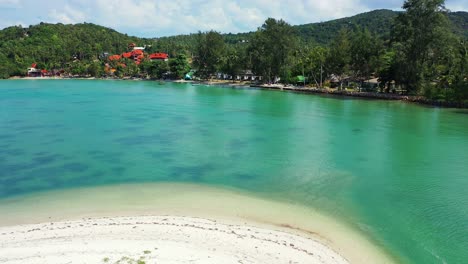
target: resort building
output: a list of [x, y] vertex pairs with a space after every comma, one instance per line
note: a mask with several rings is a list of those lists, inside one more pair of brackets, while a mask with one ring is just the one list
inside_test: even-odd
[[35, 63], [33, 63], [29, 69], [28, 67], [28, 71], [27, 73], [28, 77], [42, 77], [42, 74], [40, 69], [36, 69], [37, 64]]
[[153, 61], [168, 61], [169, 57], [170, 56], [166, 53], [154, 53], [149, 55], [149, 59]]
[[144, 50], [147, 47], [137, 47], [135, 43], [129, 43], [128, 47], [130, 51], [120, 54], [112, 55], [107, 57], [109, 61], [118, 61], [122, 59], [129, 59], [134, 61], [137, 65], [141, 63], [141, 62], [145, 57], [151, 60], [152, 61], [168, 61], [169, 57], [170, 56], [166, 53], [155, 53], [151, 54], [148, 56], [145, 55]]

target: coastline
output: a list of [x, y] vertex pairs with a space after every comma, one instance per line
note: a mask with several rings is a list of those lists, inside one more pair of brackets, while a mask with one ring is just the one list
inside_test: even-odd
[[[261, 199], [231, 190], [191, 184], [140, 184], [108, 186], [56, 191], [0, 200], [0, 211], [5, 212], [0, 220], [0, 244], [14, 246], [28, 245], [35, 249], [46, 249], [49, 242], [53, 245], [56, 238], [77, 237], [83, 232], [93, 232], [98, 229], [82, 229], [80, 225], [86, 228], [84, 221], [93, 227], [100, 226], [110, 218], [117, 223], [123, 223], [131, 218], [134, 224], [142, 223], [142, 229], [157, 232], [171, 232], [160, 225], [144, 224], [148, 218], [160, 220], [148, 221], [152, 223], [160, 221], [162, 216], [175, 218], [175, 224], [180, 225], [179, 221], [188, 221], [186, 228], [192, 228], [182, 233], [191, 235], [193, 231], [199, 232], [204, 229], [190, 227], [192, 221], [203, 221], [202, 226], [213, 221], [220, 225], [217, 229], [230, 230], [225, 228], [235, 226], [242, 229], [243, 235], [239, 236], [223, 233], [201, 232], [200, 236], [205, 237], [222, 235], [211, 240], [225, 241], [228, 245], [226, 248], [240, 249], [234, 245], [245, 243], [258, 246], [259, 241], [254, 239], [258, 228], [268, 233], [266, 240], [273, 240], [273, 236], [282, 241], [289, 241], [282, 236], [292, 236], [295, 242], [280, 243], [278, 250], [285, 256], [300, 249], [302, 253], [296, 256], [317, 260], [308, 263], [396, 263], [391, 258], [363, 235], [342, 223], [309, 208]], [[26, 242], [29, 230], [33, 230], [39, 239], [44, 236], [57, 237], [47, 241], [42, 248], [42, 244]], [[128, 225], [109, 226], [109, 232], [122, 232], [125, 237]], [[109, 238], [108, 233], [92, 237], [92, 241]], [[52, 233], [44, 227], [54, 225], [64, 229], [57, 229]], [[330, 261], [319, 262], [317, 256], [329, 257]], [[251, 256], [250, 250], [239, 255]], [[175, 240], [169, 236], [164, 243]], [[306, 239], [315, 243], [298, 242]], [[138, 239], [147, 241], [149, 237], [141, 237]], [[117, 247], [122, 247], [121, 243], [114, 241]], [[77, 221], [73, 226], [67, 221]], [[175, 243], [175, 248], [179, 247], [181, 243]], [[182, 244], [190, 243], [183, 239]], [[301, 254], [306, 251], [314, 254]], [[12, 245], [7, 241], [16, 241]], [[249, 241], [243, 241], [249, 236]], [[74, 239], [69, 242], [74, 244]], [[285, 263], [281, 261], [273, 263]]]
[[80, 77], [12, 77], [7, 80], [89, 80], [140, 81], [159, 81], [179, 83], [189, 83], [214, 86], [224, 86], [238, 88], [248, 88], [283, 91], [289, 92], [321, 95], [337, 97], [345, 97], [375, 100], [397, 101], [435, 107], [448, 108], [468, 109], [468, 102], [445, 101], [428, 99], [422, 96], [415, 96], [384, 93], [361, 92], [342, 90], [323, 89], [291, 86], [287, 86], [280, 84], [276, 85], [258, 84], [253, 84], [248, 82], [216, 81], [167, 80], [159, 80], [135, 78], [112, 78]]
[[35, 263], [39, 262], [58, 263], [104, 263], [106, 258], [111, 264], [121, 260], [142, 260], [151, 263], [257, 263], [303, 263], [350, 264], [345, 258], [320, 242], [311, 238], [276, 230], [261, 228], [243, 224], [226, 224], [216, 220], [190, 217], [158, 216], [141, 216], [135, 217], [90, 218], [72, 221], [46, 223], [16, 227], [0, 228], [1, 245], [0, 250], [0, 263]]

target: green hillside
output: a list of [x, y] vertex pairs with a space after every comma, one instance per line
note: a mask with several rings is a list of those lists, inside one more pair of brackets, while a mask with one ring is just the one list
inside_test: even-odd
[[111, 29], [88, 23], [72, 25], [40, 23], [41, 24], [24, 28], [17, 26], [6, 28], [0, 31], [0, 77], [6, 77], [16, 75], [24, 75], [26, 68], [34, 62], [38, 62], [41, 67], [49, 69], [56, 68], [58, 69], [66, 67], [66, 65], [75, 59], [88, 60], [96, 59], [102, 52], [119, 53], [126, 50], [129, 43], [135, 42], [139, 45], [145, 44], [148, 40], [128, 36]]
[[[371, 32], [384, 39], [389, 37], [393, 21], [399, 12], [385, 9], [381, 9], [368, 12], [349, 17], [323, 22], [293, 26], [297, 33], [303, 41], [323, 45], [329, 44], [332, 40], [343, 27], [348, 27], [349, 29], [366, 28]], [[195, 33], [190, 35], [182, 35], [158, 38], [158, 46], [170, 53], [174, 52], [182, 47], [190, 51], [194, 44], [195, 40]], [[458, 35], [468, 38], [468, 12], [453, 12], [448, 14], [449, 19], [452, 24], [453, 32]], [[230, 44], [238, 43], [242, 41], [246, 41], [251, 39], [253, 32], [230, 34], [224, 34], [225, 41]]]
[[[14, 26], [0, 30], [0, 78], [5, 78], [16, 75], [24, 75], [26, 68], [34, 62], [39, 63], [40, 67], [51, 69], [63, 69], [76, 58], [85, 61], [97, 59], [102, 52], [121, 53], [126, 50], [128, 44], [134, 42], [138, 45], [152, 45], [151, 51], [167, 52], [172, 57], [184, 52], [189, 56], [193, 53], [196, 40], [196, 34], [165, 37], [154, 39], [145, 39], [129, 36], [108, 28], [88, 23], [72, 25], [43, 23], [25, 28]], [[365, 28], [382, 38], [388, 38], [394, 18], [398, 15], [398, 12], [387, 10], [376, 10], [350, 17], [333, 20], [326, 22], [316, 23], [294, 26], [293, 28], [304, 42], [328, 45], [342, 27], [347, 27], [351, 29], [360, 28]], [[453, 32], [460, 36], [468, 37], [468, 12], [449, 12], [449, 18], [452, 23]], [[230, 34], [223, 34], [226, 43], [232, 45], [247, 42], [252, 38], [253, 32], [248, 33]]]
[[468, 12], [464, 12], [460, 11], [461, 12], [455, 12], [449, 13], [449, 19], [451, 20], [453, 27], [453, 31], [458, 35], [464, 36], [464, 37], [468, 39]]
[[308, 24], [295, 26], [301, 38], [309, 42], [315, 42], [319, 44], [326, 44], [330, 43], [340, 29], [346, 27], [353, 29], [357, 27], [366, 28], [371, 32], [381, 37], [385, 38], [389, 36], [390, 31], [393, 20], [399, 12], [388, 10], [375, 10], [370, 12], [359, 14], [355, 16], [325, 22]]

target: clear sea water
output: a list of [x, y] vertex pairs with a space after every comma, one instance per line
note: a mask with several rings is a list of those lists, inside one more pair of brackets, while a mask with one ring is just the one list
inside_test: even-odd
[[317, 96], [271, 91], [202, 86], [187, 84], [149, 82], [70, 80], [0, 80], [0, 198], [26, 195], [36, 192], [87, 186], [100, 186], [121, 183], [172, 182], [194, 183], [234, 188], [251, 192], [263, 197], [295, 203], [319, 209], [357, 228], [402, 263], [468, 263], [468, 110], [430, 108], [406, 103]]

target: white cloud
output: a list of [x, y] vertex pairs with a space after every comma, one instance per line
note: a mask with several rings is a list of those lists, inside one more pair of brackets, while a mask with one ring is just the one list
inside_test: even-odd
[[[267, 17], [281, 18], [292, 24], [300, 24], [324, 21], [349, 16], [377, 8], [385, 4], [386, 8], [399, 8], [403, 1], [383, 0], [253, 0], [46, 0], [40, 1], [18, 0], [0, 0], [0, 15], [3, 21], [22, 21], [35, 24], [42, 21], [47, 22], [75, 23], [90, 22], [106, 26], [131, 35], [146, 36], [150, 37], [186, 33], [193, 33], [212, 29], [223, 32], [242, 32], [254, 30], [262, 24]], [[447, 6], [453, 10], [468, 10], [467, 5], [464, 0], [447, 0]], [[6, 10], [10, 8], [20, 8], [20, 12], [13, 12]]]
[[0, 7], [1, 7], [18, 6], [20, 2], [20, 0], [0, 0]]
[[[331, 18], [336, 18], [357, 13], [367, 9], [356, 0], [333, 0], [325, 1], [303, 0], [280, 0], [276, 1], [264, 0], [236, 0], [232, 1], [214, 0], [157, 0], [84, 0], [80, 1], [74, 0], [74, 9], [69, 5], [55, 5], [48, 14], [48, 18], [53, 22], [72, 23], [82, 22], [86, 19], [92, 22], [124, 31], [130, 34], [143, 34], [149, 36], [168, 35], [184, 33], [192, 33], [200, 30], [204, 31], [211, 29], [224, 32], [240, 32], [254, 30], [261, 25], [267, 17], [281, 18], [293, 24], [314, 22]], [[88, 10], [83, 10], [84, 5]]]
[[84, 12], [78, 10], [70, 7], [69, 5], [65, 5], [64, 7], [59, 10], [57, 9], [52, 9], [49, 13], [48, 15], [51, 20], [52, 21], [46, 21], [49, 22], [60, 23], [69, 24], [73, 24], [83, 22], [86, 18], [87, 17]]

